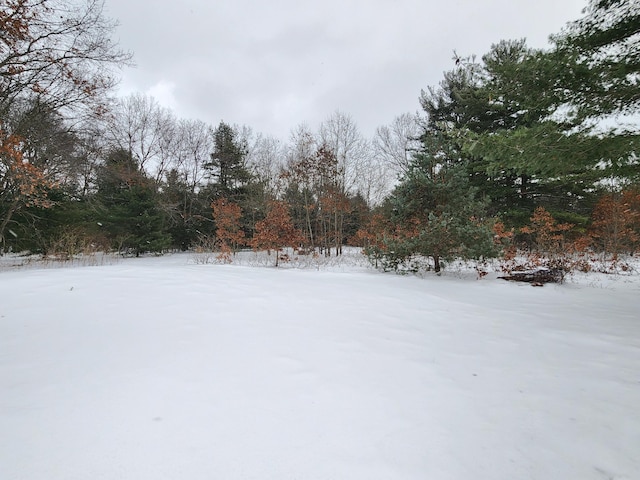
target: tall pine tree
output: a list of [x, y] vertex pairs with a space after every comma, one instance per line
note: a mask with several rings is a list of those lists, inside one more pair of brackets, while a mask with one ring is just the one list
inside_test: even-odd
[[247, 149], [239, 139], [236, 131], [229, 125], [221, 121], [213, 133], [214, 143], [214, 150], [204, 168], [209, 171], [212, 178], [215, 197], [223, 197], [236, 203], [240, 201], [245, 192], [246, 187], [251, 179], [251, 175], [245, 164]]

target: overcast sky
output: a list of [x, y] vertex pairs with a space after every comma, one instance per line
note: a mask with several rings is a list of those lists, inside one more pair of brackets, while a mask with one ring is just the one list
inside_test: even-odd
[[550, 34], [559, 32], [566, 22], [579, 18], [587, 0], [318, 0], [105, 0], [106, 14], [121, 23], [114, 35], [122, 48], [133, 52], [136, 66], [123, 71], [120, 93], [124, 95], [137, 92], [150, 94], [181, 118], [200, 119], [215, 126], [222, 120], [228, 123], [248, 125], [256, 131], [286, 140], [291, 129], [304, 122], [315, 131], [321, 121], [337, 110], [351, 115], [364, 135], [370, 137], [378, 126], [388, 124], [400, 113], [418, 111], [420, 90], [439, 82], [444, 71], [453, 68], [453, 51], [462, 56], [486, 53], [492, 44], [502, 39], [526, 38], [530, 46], [546, 47]]

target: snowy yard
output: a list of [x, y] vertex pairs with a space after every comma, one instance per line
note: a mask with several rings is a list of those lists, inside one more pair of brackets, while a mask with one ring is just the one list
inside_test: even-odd
[[29, 268], [0, 272], [0, 480], [223, 480], [244, 479], [267, 480], [632, 480], [640, 478], [640, 279], [599, 282], [582, 281], [539, 288], [487, 278], [480, 281], [460, 275], [421, 278], [378, 273], [361, 267], [300, 270], [195, 264], [189, 255], [133, 259], [95, 267], [45, 269]]

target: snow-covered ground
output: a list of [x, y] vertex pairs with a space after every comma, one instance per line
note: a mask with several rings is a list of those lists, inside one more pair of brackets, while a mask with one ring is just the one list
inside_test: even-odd
[[427, 480], [632, 480], [640, 478], [640, 285], [637, 276], [606, 283], [589, 280], [539, 288], [487, 278], [479, 281], [463, 274], [417, 277], [378, 273], [363, 266], [295, 269], [199, 264], [189, 254], [128, 260], [79, 268], [16, 268], [0, 272], [0, 480], [234, 480]]

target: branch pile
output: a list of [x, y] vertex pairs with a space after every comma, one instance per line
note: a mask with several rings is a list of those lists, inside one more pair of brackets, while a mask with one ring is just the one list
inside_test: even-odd
[[564, 271], [559, 268], [554, 268], [540, 267], [532, 270], [514, 271], [510, 272], [508, 275], [499, 277], [498, 278], [510, 281], [528, 282], [535, 286], [541, 286], [547, 283], [562, 283], [564, 276]]

